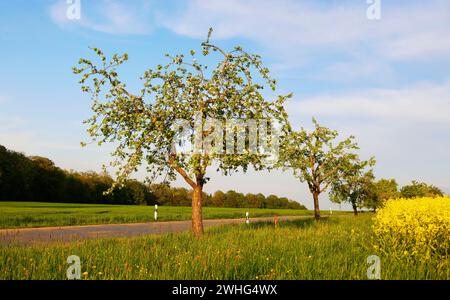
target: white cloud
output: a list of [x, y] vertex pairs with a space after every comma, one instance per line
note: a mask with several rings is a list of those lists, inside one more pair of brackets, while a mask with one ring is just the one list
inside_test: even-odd
[[[332, 63], [322, 69], [318, 70], [318, 74], [314, 74], [308, 77], [313, 79], [324, 80], [341, 83], [345, 83], [368, 80], [369, 78], [373, 82], [381, 83], [392, 82], [396, 79], [396, 76], [392, 66], [381, 61], [363, 60], [354, 59], [356, 60]], [[383, 76], [374, 77], [373, 74], [383, 74]]]
[[61, 27], [68, 28], [78, 27], [89, 30], [111, 34], [147, 34], [151, 32], [153, 28], [151, 23], [150, 8], [149, 2], [143, 1], [137, 1], [125, 3], [112, 0], [90, 1], [81, 1], [81, 19], [77, 20], [70, 20], [66, 15], [68, 7], [66, 1], [62, 0], [53, 4], [50, 8], [50, 15], [53, 21]]
[[450, 81], [442, 85], [430, 84], [422, 84], [400, 89], [375, 89], [335, 94], [327, 94], [316, 96], [293, 102], [288, 104], [289, 110], [293, 115], [313, 116], [342, 117], [385, 118], [399, 120], [410, 120], [416, 122], [426, 122], [446, 124], [450, 123]]
[[176, 17], [164, 17], [163, 24], [179, 34], [195, 37], [204, 37], [206, 27], [213, 26], [216, 30], [216, 37], [221, 38], [244, 37], [262, 42], [272, 47], [287, 47], [293, 51], [304, 52], [318, 47], [328, 51], [332, 47], [351, 52], [352, 48], [362, 46], [372, 48], [381, 54], [395, 58], [423, 57], [432, 54], [437, 54], [449, 56], [450, 44], [447, 40], [450, 36], [450, 4], [446, 1], [427, 1], [427, 3], [407, 3], [400, 6], [383, 4], [382, 19], [376, 22], [367, 20], [365, 1], [343, 1], [338, 5], [307, 1], [300, 2], [292, 0], [272, 1], [248, 0], [244, 1], [238, 0], [221, 1], [217, 0], [196, 0], [188, 2], [185, 8], [180, 9]]
[[[165, 17], [162, 23], [169, 28], [179, 34], [195, 37], [204, 38], [206, 28], [214, 26], [216, 38], [225, 38], [244, 37], [265, 43], [273, 47], [289, 47], [295, 45], [341, 44], [363, 34], [365, 28], [359, 28], [353, 24], [365, 18], [364, 10], [359, 12], [351, 7], [347, 9], [331, 7], [330, 8], [287, 0], [277, 1], [260, 1], [256, 0], [242, 1], [238, 0], [222, 1], [215, 0], [211, 1], [201, 0], [189, 1], [186, 8], [180, 10], [175, 18]], [[335, 21], [339, 21], [339, 25], [335, 26]], [[301, 51], [304, 49], [295, 49]]]
[[389, 72], [389, 76], [383, 76], [383, 80], [396, 77], [388, 63], [408, 61], [450, 59], [450, 2], [441, 0], [397, 2], [383, 2], [381, 21], [368, 21], [366, 14], [367, 6], [366, 1], [322, 1], [268, 0], [215, 0], [169, 1], [164, 4], [147, 0], [124, 1], [116, 0], [82, 1], [82, 19], [77, 21], [70, 21], [66, 16], [67, 5], [65, 0], [60, 0], [51, 7], [50, 14], [54, 22], [65, 28], [79, 28], [111, 34], [150, 34], [155, 27], [166, 28], [178, 34], [194, 38], [205, 38], [208, 27], [213, 27], [215, 32], [213, 37], [218, 39], [243, 38], [256, 42], [272, 51], [274, 61], [272, 66], [274, 70], [282, 71], [304, 67], [309, 62], [326, 59], [333, 59], [333, 65], [319, 66], [316, 79], [322, 79], [341, 82], [357, 79], [371, 79], [381, 72]]

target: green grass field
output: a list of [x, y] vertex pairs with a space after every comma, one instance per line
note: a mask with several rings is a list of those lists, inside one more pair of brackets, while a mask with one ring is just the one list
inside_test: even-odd
[[[63, 226], [97, 224], [108, 224], [129, 223], [154, 221], [153, 216], [154, 208], [150, 206], [103, 205], [83, 204], [37, 203], [31, 202], [0, 202], [0, 228], [42, 227], [49, 226]], [[282, 216], [294, 216], [312, 215], [313, 211], [303, 210], [277, 209], [256, 209], [234, 208], [223, 208], [205, 207], [203, 210], [204, 219], [235, 218], [244, 218], [246, 211], [249, 211], [251, 217], [265, 217], [277, 215]], [[191, 220], [191, 207], [180, 207], [160, 206], [158, 210], [158, 221]], [[324, 212], [325, 215], [330, 212]]]
[[159, 235], [131, 238], [95, 240], [65, 244], [55, 244], [44, 246], [6, 246], [0, 248], [0, 279], [66, 279], [67, 257], [74, 254], [81, 258], [82, 279], [291, 279], [367, 279], [367, 256], [372, 255], [379, 255], [381, 259], [381, 279], [450, 279], [450, 261], [431, 260], [427, 262], [417, 261], [410, 259], [398, 260], [390, 258], [376, 252], [372, 244], [371, 223], [371, 214], [367, 213], [357, 217], [349, 216], [332, 217], [317, 224], [311, 220], [281, 222], [276, 229], [273, 224], [256, 223], [249, 226], [243, 225], [226, 226], [207, 229], [204, 237], [197, 239], [188, 233]]

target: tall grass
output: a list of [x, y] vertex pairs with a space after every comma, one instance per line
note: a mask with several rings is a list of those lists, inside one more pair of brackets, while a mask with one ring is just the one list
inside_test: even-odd
[[377, 253], [372, 246], [371, 214], [357, 216], [335, 217], [317, 224], [310, 220], [282, 222], [275, 228], [273, 224], [238, 225], [213, 228], [207, 230], [205, 236], [199, 239], [192, 237], [189, 233], [117, 239], [109, 239], [74, 243], [27, 247], [9, 246], [0, 248], [0, 279], [65, 279], [67, 266], [66, 260], [69, 255], [78, 255], [81, 260], [83, 279], [325, 279], [367, 279], [366, 274], [368, 266], [366, 260], [369, 255], [381, 255], [381, 279], [449, 279], [449, 260], [420, 262], [422, 261], [392, 259]]

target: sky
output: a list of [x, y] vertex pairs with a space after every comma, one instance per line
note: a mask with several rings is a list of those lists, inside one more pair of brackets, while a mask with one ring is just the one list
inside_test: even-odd
[[[81, 122], [90, 116], [90, 99], [81, 93], [77, 78], [71, 71], [81, 57], [92, 57], [88, 47], [98, 47], [108, 55], [127, 52], [130, 58], [119, 74], [133, 90], [139, 88], [139, 78], [145, 70], [165, 61], [164, 53], [187, 53], [191, 49], [199, 49], [210, 27], [214, 28], [213, 41], [226, 49], [240, 45], [250, 52], [260, 54], [278, 83], [278, 94], [293, 92], [294, 96], [287, 105], [291, 123], [297, 128], [312, 128], [311, 118], [315, 116], [322, 125], [338, 130], [343, 136], [356, 135], [362, 158], [376, 157], [376, 178], [395, 178], [401, 186], [416, 180], [434, 184], [450, 194], [450, 39], [450, 2], [446, 0], [315, 0], [221, 0], [164, 1], [148, 0], [33, 0], [0, 1], [0, 144], [25, 154], [49, 157], [60, 167], [81, 171], [100, 171], [102, 165], [108, 162], [112, 146], [81, 148], [80, 142], [87, 140], [86, 128]], [[291, 198], [312, 209], [312, 201], [306, 187], [289, 172], [250, 172], [227, 177], [210, 170], [212, 181], [205, 187], [208, 192], [232, 189], [246, 193], [274, 194]], [[338, 208], [323, 194], [321, 198], [321, 209]], [[173, 185], [188, 187], [179, 178]], [[136, 177], [144, 178], [140, 172]]]

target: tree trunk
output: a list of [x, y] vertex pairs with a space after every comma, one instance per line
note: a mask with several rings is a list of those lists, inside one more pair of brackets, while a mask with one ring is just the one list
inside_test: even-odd
[[319, 201], [319, 193], [317, 192], [313, 192], [314, 206], [314, 212], [316, 221], [318, 221], [320, 220], [320, 216]]
[[352, 202], [352, 206], [354, 213], [355, 217], [356, 216], [358, 215], [358, 212], [356, 203]]
[[198, 185], [194, 188], [193, 192], [192, 201], [192, 230], [193, 234], [197, 237], [203, 235], [204, 229], [203, 230], [202, 213], [202, 198], [203, 194], [202, 191], [203, 187], [199, 185]]

